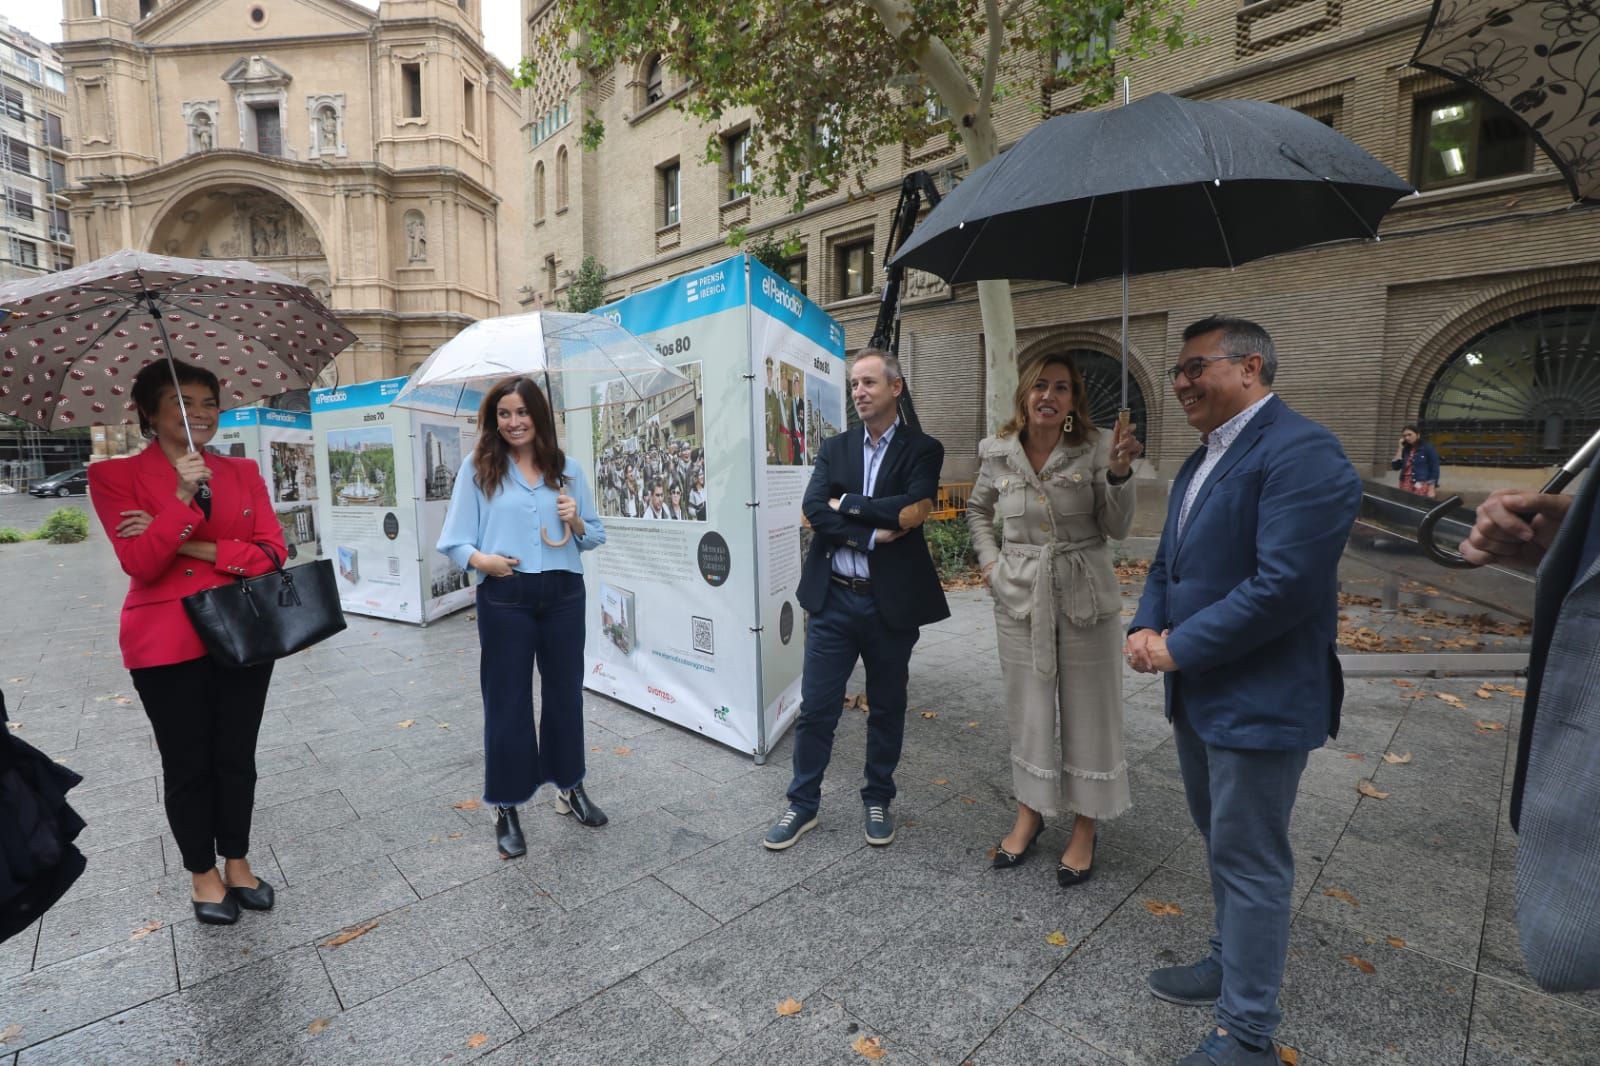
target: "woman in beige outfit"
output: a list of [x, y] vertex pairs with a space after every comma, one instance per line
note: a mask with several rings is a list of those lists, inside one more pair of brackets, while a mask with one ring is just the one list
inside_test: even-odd
[[994, 866], [1004, 868], [1020, 864], [1050, 817], [1067, 810], [1077, 815], [1070, 842], [1056, 869], [1063, 888], [1087, 880], [1091, 873], [1096, 819], [1116, 817], [1131, 805], [1123, 738], [1121, 600], [1107, 539], [1127, 536], [1136, 502], [1130, 464], [1143, 451], [1130, 426], [1106, 433], [1091, 425], [1082, 378], [1068, 356], [1053, 353], [1021, 367], [1013, 419], [980, 445], [980, 468], [966, 512], [974, 548], [994, 598], [999, 651], [1008, 707], [1017, 820], [997, 849]]

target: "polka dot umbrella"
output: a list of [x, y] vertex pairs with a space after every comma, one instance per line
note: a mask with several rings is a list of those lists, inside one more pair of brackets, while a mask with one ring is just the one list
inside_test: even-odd
[[136, 414], [129, 392], [134, 374], [146, 364], [164, 358], [195, 364], [218, 375], [223, 407], [243, 406], [282, 392], [310, 386], [320, 371], [355, 338], [309, 289], [285, 276], [246, 261], [194, 260], [124, 250], [73, 269], [23, 281], [0, 284], [0, 306], [10, 313], [0, 324], [0, 411], [45, 430], [135, 421]]

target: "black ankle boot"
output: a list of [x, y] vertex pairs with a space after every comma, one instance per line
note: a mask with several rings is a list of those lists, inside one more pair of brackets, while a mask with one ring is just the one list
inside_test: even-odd
[[580, 782], [568, 792], [558, 792], [555, 805], [558, 812], [564, 814], [572, 814], [580, 824], [590, 827], [598, 827], [606, 825], [609, 817], [588, 798]]
[[498, 847], [503, 857], [509, 859], [523, 856], [526, 852], [526, 845], [516, 807], [497, 807], [495, 827]]

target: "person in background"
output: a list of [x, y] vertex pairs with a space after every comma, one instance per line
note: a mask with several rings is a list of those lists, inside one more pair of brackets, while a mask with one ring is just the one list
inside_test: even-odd
[[[979, 446], [980, 468], [968, 504], [967, 518], [976, 555], [994, 597], [999, 654], [1009, 716], [1013, 791], [1019, 805], [1015, 824], [996, 849], [992, 866], [1002, 869], [1020, 865], [1050, 818], [1068, 810], [1075, 815], [1069, 845], [1056, 866], [1057, 884], [1067, 888], [1091, 877], [1097, 820], [1114, 818], [1131, 806], [1123, 733], [1121, 597], [1107, 540], [1127, 537], [1136, 503], [1130, 463], [1143, 451], [1131, 425], [1106, 433], [1093, 426], [1081, 375], [1067, 354], [1051, 354], [1021, 367], [1012, 418]], [[995, 516], [1004, 518], [997, 544]]]
[[[550, 405], [532, 379], [512, 376], [492, 387], [480, 407], [478, 444], [458, 475], [437, 548], [459, 567], [478, 572], [477, 623], [481, 644], [480, 681], [484, 706], [486, 777], [483, 802], [494, 810], [496, 841], [502, 856], [514, 859], [527, 851], [516, 808], [531, 801], [543, 783], [557, 788], [556, 809], [590, 828], [606, 825], [607, 817], [588, 797], [581, 783], [586, 773], [582, 692], [584, 664], [585, 592], [581, 554], [605, 543], [606, 535], [581, 468], [560, 450]], [[540, 714], [536, 729], [531, 680], [536, 666], [541, 680]]]
[[238, 921], [241, 909], [270, 910], [275, 902], [274, 888], [253, 873], [248, 858], [256, 779], [255, 751], [273, 664], [226, 669], [210, 657], [181, 600], [191, 594], [270, 571], [288, 557], [285, 539], [256, 462], [205, 454], [202, 449], [215, 435], [220, 407], [219, 379], [204, 368], [161, 360], [144, 366], [133, 379], [131, 394], [147, 446], [135, 456], [93, 463], [88, 470], [91, 503], [131, 584], [121, 613], [120, 642], [123, 658], [153, 729], [162, 762], [166, 813], [185, 868], [191, 873], [193, 910], [200, 923], [229, 925]]
[[1435, 498], [1440, 477], [1440, 460], [1436, 449], [1424, 439], [1416, 425], [1408, 425], [1403, 429], [1394, 458], [1391, 462], [1391, 468], [1400, 472], [1399, 483], [1401, 489], [1416, 495], [1428, 498]]

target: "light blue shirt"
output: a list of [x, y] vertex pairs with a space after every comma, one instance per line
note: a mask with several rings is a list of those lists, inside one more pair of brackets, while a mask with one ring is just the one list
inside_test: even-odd
[[499, 490], [489, 498], [477, 484], [475, 467], [470, 456], [463, 464], [456, 479], [444, 524], [436, 548], [463, 569], [470, 569], [469, 560], [475, 551], [518, 559], [517, 572], [532, 573], [561, 570], [583, 573], [580, 554], [606, 543], [606, 531], [596, 511], [590, 486], [577, 463], [569, 459], [565, 465], [566, 493], [574, 498], [585, 529], [581, 538], [574, 533], [562, 547], [553, 547], [545, 541], [560, 541], [568, 528], [557, 518], [557, 491], [542, 481], [532, 487], [513, 464]]
[[[883, 433], [875, 444], [870, 433], [863, 428], [863, 481], [862, 494], [868, 497], [873, 495], [876, 478], [885, 454], [899, 423], [897, 418]], [[850, 578], [868, 579], [870, 575], [867, 553], [843, 546], [835, 548], [832, 558], [832, 570], [839, 575]], [[876, 543], [875, 534], [868, 542], [870, 552]]]
[[1271, 391], [1210, 433], [1202, 436], [1202, 441], [1207, 450], [1206, 455], [1190, 482], [1180, 508], [1176, 531], [1180, 535], [1185, 525], [1191, 508], [1209, 475], [1253, 418], [1274, 395]]

